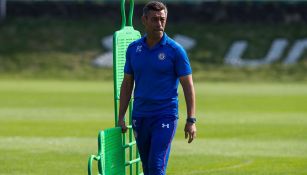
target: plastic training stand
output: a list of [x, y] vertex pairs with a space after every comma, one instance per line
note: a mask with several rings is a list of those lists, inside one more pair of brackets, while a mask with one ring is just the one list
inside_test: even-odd
[[121, 128], [117, 127], [118, 128], [113, 128], [107, 129], [103, 131], [100, 131], [98, 137], [98, 154], [96, 155], [91, 155], [89, 159], [88, 166], [88, 175], [92, 175], [92, 164], [93, 160], [97, 160], [98, 162], [98, 168], [99, 174], [104, 175], [124, 175], [125, 173], [125, 159], [124, 148], [122, 144], [122, 137]]

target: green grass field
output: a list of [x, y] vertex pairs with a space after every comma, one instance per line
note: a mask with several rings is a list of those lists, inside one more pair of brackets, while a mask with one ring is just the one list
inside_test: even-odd
[[[185, 105], [181, 94], [180, 112], [181, 116], [180, 122], [173, 145], [168, 171], [167, 175], [280, 175], [307, 174], [307, 83], [224, 83], [196, 82], [198, 129], [198, 138], [190, 145], [185, 142], [183, 130], [185, 114]], [[113, 126], [113, 82], [30, 80], [9, 80], [1, 79], [0, 87], [0, 175], [52, 175], [87, 174], [87, 159], [89, 154], [96, 153], [96, 137], [98, 130]]]

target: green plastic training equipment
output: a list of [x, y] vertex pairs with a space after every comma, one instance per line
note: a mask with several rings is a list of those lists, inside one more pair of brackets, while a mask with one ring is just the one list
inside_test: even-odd
[[125, 163], [124, 151], [124, 147], [122, 145], [122, 137], [121, 128], [117, 127], [118, 128], [113, 128], [107, 129], [103, 131], [100, 131], [98, 137], [98, 155], [94, 155], [90, 156], [88, 164], [88, 174], [92, 175], [92, 164], [93, 160], [97, 160], [99, 169], [98, 167], [99, 174], [106, 175], [121, 175], [125, 174], [125, 167], [123, 166]]
[[144, 173], [140, 173], [140, 159], [139, 155], [133, 135], [132, 130], [132, 114], [132, 100], [130, 101], [129, 106], [129, 117], [124, 117], [129, 119], [128, 132], [128, 136], [121, 133], [121, 128], [117, 127], [120, 95], [120, 89], [121, 85], [124, 75], [124, 67], [126, 60], [126, 51], [129, 44], [134, 41], [140, 38], [141, 36], [140, 32], [135, 30], [132, 25], [133, 14], [134, 8], [134, 0], [130, 0], [130, 8], [128, 21], [128, 25], [126, 25], [125, 0], [121, 0], [121, 10], [122, 22], [120, 30], [115, 32], [113, 39], [113, 55], [114, 87], [114, 102], [115, 128], [111, 128], [103, 131], [100, 131], [98, 137], [98, 155], [91, 155], [88, 160], [88, 175], [92, 175], [92, 165], [94, 160], [98, 162], [98, 169], [99, 175], [126, 175], [127, 173], [130, 175], [141, 175]]
[[121, 28], [119, 31], [115, 32], [113, 39], [113, 61], [114, 81], [114, 85], [115, 113], [115, 123], [117, 123], [118, 119], [117, 120], [118, 112], [118, 103], [117, 103], [120, 97], [120, 89], [121, 85], [124, 75], [124, 67], [126, 60], [126, 51], [129, 44], [134, 41], [140, 38], [141, 36], [139, 31], [134, 30], [133, 25], [132, 27], [132, 22], [134, 3], [133, 1], [130, 1], [130, 10], [129, 17], [128, 26], [126, 26], [126, 20], [125, 11], [124, 0], [121, 1], [121, 5], [122, 23]]

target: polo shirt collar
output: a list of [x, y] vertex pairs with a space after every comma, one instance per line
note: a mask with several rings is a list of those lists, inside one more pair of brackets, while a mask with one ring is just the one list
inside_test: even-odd
[[166, 36], [168, 35], [164, 32], [163, 36], [160, 42], [161, 45], [165, 45], [167, 41], [168, 36]]
[[[163, 36], [160, 41], [160, 42], [156, 44], [158, 45], [166, 45], [168, 37], [166, 33], [164, 31]], [[145, 34], [142, 38], [141, 40], [142, 44], [142, 45], [147, 47], [146, 38], [147, 38], [147, 34]]]

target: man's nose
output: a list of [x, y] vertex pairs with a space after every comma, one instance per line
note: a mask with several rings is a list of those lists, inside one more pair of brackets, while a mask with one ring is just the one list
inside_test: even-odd
[[162, 26], [162, 23], [159, 19], [157, 22], [157, 26], [160, 27]]

